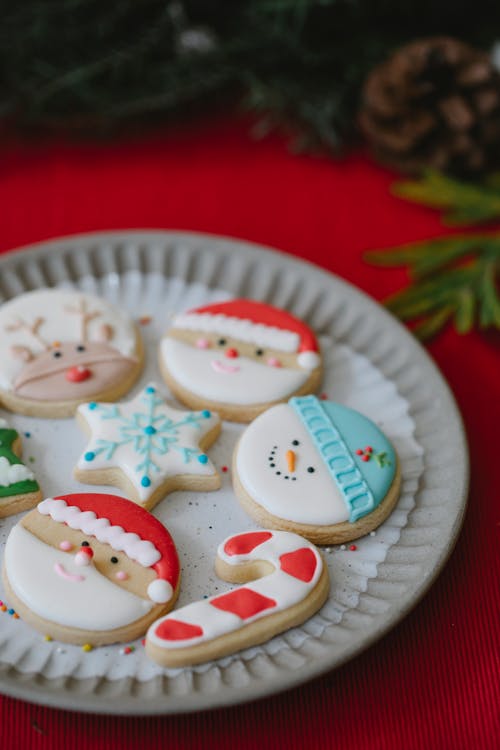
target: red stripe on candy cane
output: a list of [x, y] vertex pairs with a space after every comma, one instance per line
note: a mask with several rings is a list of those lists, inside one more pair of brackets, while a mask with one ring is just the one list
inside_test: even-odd
[[249, 554], [258, 546], [272, 538], [272, 533], [268, 531], [261, 532], [250, 532], [234, 536], [228, 539], [224, 546], [224, 551], [228, 556]]
[[283, 554], [280, 558], [281, 569], [285, 572], [305, 582], [310, 582], [313, 578], [316, 571], [317, 561], [315, 554], [310, 548], [303, 548], [292, 552]]
[[212, 599], [210, 601], [211, 606], [226, 612], [229, 612], [236, 615], [241, 619], [248, 619], [265, 610], [276, 607], [277, 603], [276, 600], [262, 595], [249, 588], [242, 587], [231, 592]]

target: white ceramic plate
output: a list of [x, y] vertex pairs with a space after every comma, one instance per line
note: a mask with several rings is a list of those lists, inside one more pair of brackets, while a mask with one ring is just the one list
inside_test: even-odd
[[[86, 654], [79, 648], [49, 641], [6, 612], [0, 612], [0, 692], [48, 705], [80, 710], [118, 714], [157, 714], [196, 710], [246, 701], [296, 685], [339, 665], [378, 640], [410, 610], [432, 583], [451, 551], [461, 525], [466, 503], [468, 464], [465, 436], [455, 403], [439, 372], [411, 335], [384, 310], [353, 287], [321, 269], [279, 253], [237, 240], [175, 232], [123, 232], [78, 236], [29, 247], [0, 259], [0, 302], [27, 290], [50, 286], [70, 286], [104, 295], [138, 317], [151, 316], [150, 323], [142, 327], [149, 361], [140, 384], [159, 378], [155, 347], [172, 313], [214, 300], [243, 295], [278, 305], [305, 319], [320, 334], [326, 359], [325, 393], [329, 397], [359, 409], [380, 424], [394, 442], [401, 459], [404, 484], [401, 500], [389, 520], [372, 535], [356, 542], [356, 551], [336, 547], [324, 549], [332, 582], [330, 597], [320, 612], [304, 624], [260, 646], [208, 664], [180, 670], [163, 670], [148, 660], [138, 640], [132, 653], [125, 654], [122, 646], [105, 647]], [[176, 492], [157, 506], [154, 513], [167, 525], [177, 543], [184, 571], [180, 605], [229, 587], [216, 579], [212, 566], [217, 545], [226, 535], [256, 527], [234, 500], [229, 471], [223, 474], [223, 488], [215, 493]], [[46, 496], [85, 489], [71, 478], [72, 468], [86, 441], [72, 420], [42, 420], [6, 414], [24, 437], [24, 456], [34, 466]], [[209, 452], [218, 467], [231, 466], [231, 451], [243, 427], [225, 422], [222, 436]], [[9, 530], [18, 518], [0, 522], [0, 558]]]

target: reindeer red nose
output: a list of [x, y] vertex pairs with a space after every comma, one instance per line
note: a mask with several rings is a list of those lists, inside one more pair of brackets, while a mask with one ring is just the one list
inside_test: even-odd
[[66, 371], [65, 376], [68, 381], [76, 383], [84, 381], [88, 379], [92, 376], [92, 371], [88, 368], [84, 366], [80, 365], [78, 366], [74, 366], [70, 368]]

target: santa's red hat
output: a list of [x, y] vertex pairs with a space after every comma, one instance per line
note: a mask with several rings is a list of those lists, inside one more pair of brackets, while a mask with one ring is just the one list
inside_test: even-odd
[[173, 322], [173, 327], [225, 335], [266, 348], [298, 354], [298, 362], [301, 367], [312, 370], [319, 365], [319, 347], [316, 337], [309, 327], [302, 321], [285, 311], [267, 304], [246, 299], [237, 299], [199, 307], [177, 316]]
[[104, 543], [108, 543], [115, 551], [123, 551], [133, 560], [145, 567], [151, 567], [157, 572], [157, 578], [148, 585], [148, 597], [158, 603], [165, 603], [171, 599], [178, 583], [180, 571], [179, 560], [173, 539], [161, 522], [143, 508], [130, 501], [116, 495], [97, 493], [75, 493], [46, 499], [36, 506], [42, 515], [49, 515], [54, 521], [67, 524], [71, 528], [80, 530], [87, 536], [92, 536]]

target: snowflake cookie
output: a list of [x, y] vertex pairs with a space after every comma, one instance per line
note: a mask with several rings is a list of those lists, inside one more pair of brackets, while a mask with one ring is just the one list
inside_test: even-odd
[[74, 471], [75, 478], [85, 483], [114, 485], [120, 488], [129, 498], [148, 510], [155, 506], [158, 501], [174, 490], [185, 489], [201, 491], [219, 489], [221, 479], [204, 451], [216, 440], [221, 428], [221, 421], [218, 415], [208, 410], [194, 412], [176, 409], [168, 405], [154, 384], [149, 384], [130, 401], [118, 404], [91, 402], [80, 406], [77, 411], [77, 420], [90, 435], [90, 440]]

